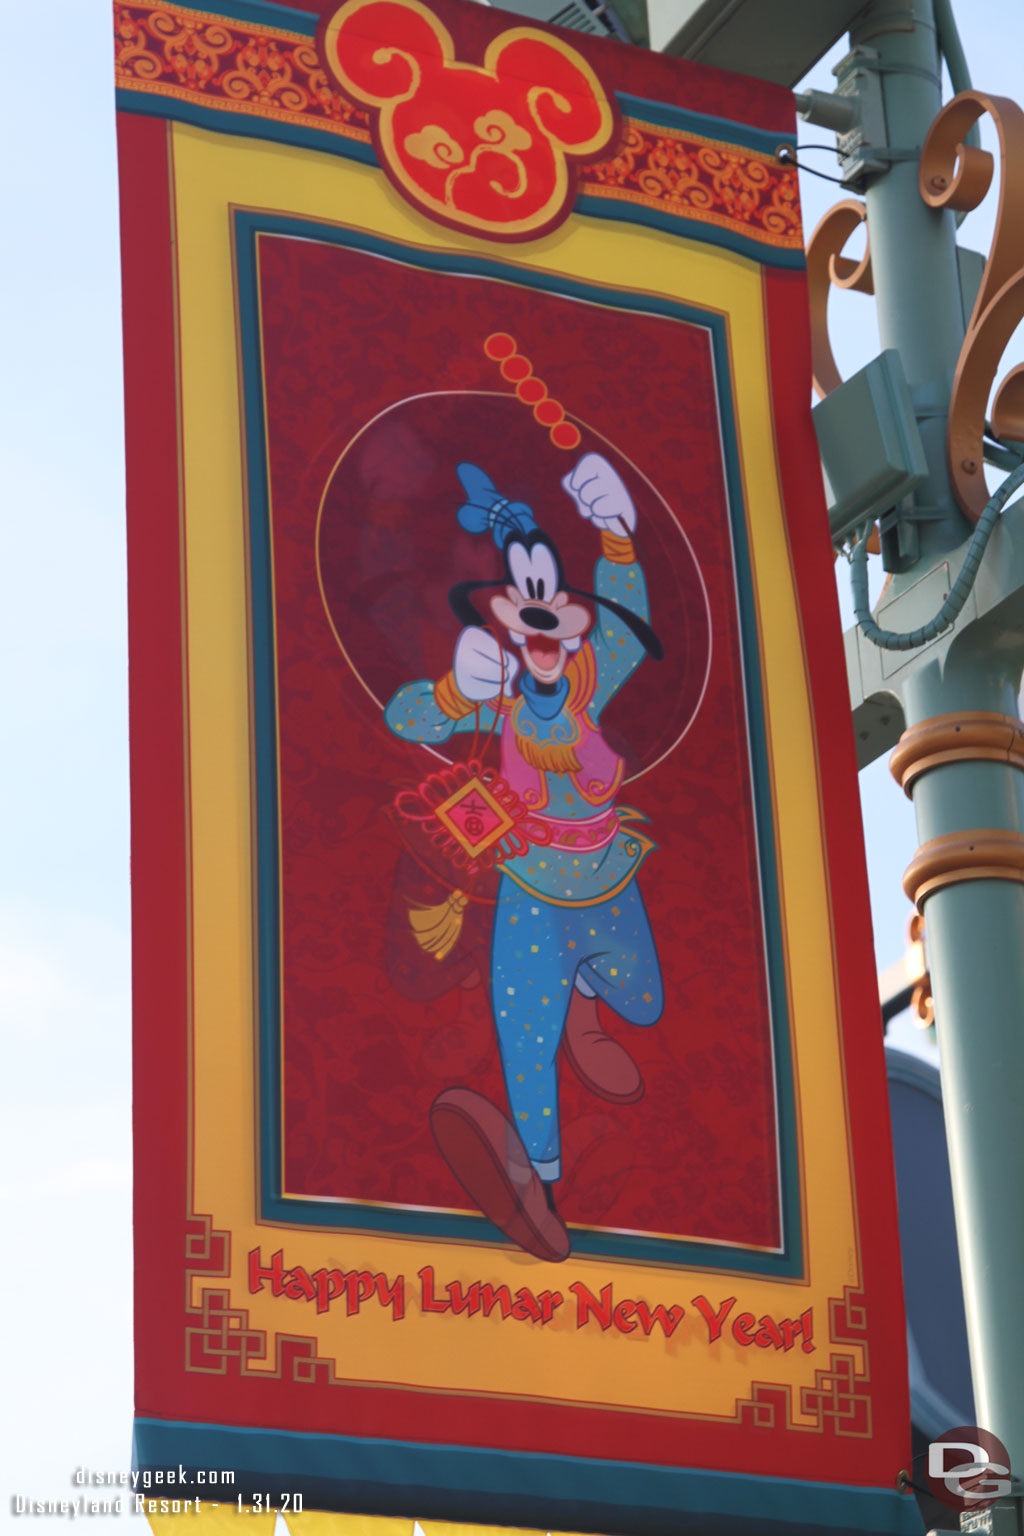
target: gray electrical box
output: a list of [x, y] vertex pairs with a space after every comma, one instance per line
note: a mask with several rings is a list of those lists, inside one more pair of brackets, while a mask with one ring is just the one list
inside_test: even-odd
[[833, 541], [838, 541], [859, 526], [885, 513], [927, 477], [927, 463], [899, 353], [888, 349], [813, 407], [812, 415], [831, 498], [828, 511]]

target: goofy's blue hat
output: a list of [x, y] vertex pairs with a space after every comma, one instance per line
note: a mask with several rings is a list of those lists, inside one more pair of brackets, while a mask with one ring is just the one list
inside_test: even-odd
[[503, 549], [507, 540], [514, 535], [524, 536], [536, 530], [538, 526], [532, 509], [524, 502], [512, 501], [500, 494], [488, 475], [476, 465], [466, 462], [457, 465], [457, 474], [467, 499], [457, 512], [458, 524], [473, 535], [490, 531], [498, 548]]

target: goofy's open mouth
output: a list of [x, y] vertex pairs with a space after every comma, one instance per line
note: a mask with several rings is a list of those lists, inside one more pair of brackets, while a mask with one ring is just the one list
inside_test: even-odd
[[492, 615], [508, 632], [512, 643], [518, 647], [527, 669], [539, 683], [550, 685], [560, 678], [570, 654], [578, 649], [593, 620], [590, 610], [581, 603], [570, 600], [553, 550], [548, 542], [511, 540], [505, 551], [506, 567], [512, 582], [492, 598], [490, 604]]

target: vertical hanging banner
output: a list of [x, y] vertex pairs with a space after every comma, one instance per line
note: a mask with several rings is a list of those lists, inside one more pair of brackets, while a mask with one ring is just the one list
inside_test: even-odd
[[606, 1532], [914, 1531], [904, 1329], [884, 1073], [846, 685], [809, 399], [808, 325], [795, 171], [775, 151], [794, 142], [792, 97], [779, 89], [457, 0], [348, 0], [313, 11], [259, 0], [214, 0], [208, 7], [124, 0], [114, 5], [123, 227], [130, 581], [136, 1082], [136, 1459], [142, 1473], [232, 1471], [232, 1492], [284, 1512], [307, 1508]]

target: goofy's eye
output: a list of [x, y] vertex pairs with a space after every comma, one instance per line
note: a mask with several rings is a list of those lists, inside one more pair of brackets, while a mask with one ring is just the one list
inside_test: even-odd
[[550, 549], [543, 545], [538, 545], [528, 552], [525, 546], [517, 543], [511, 545], [507, 552], [508, 566], [514, 585], [523, 598], [532, 601], [551, 601], [558, 589], [558, 576], [556, 562]]

